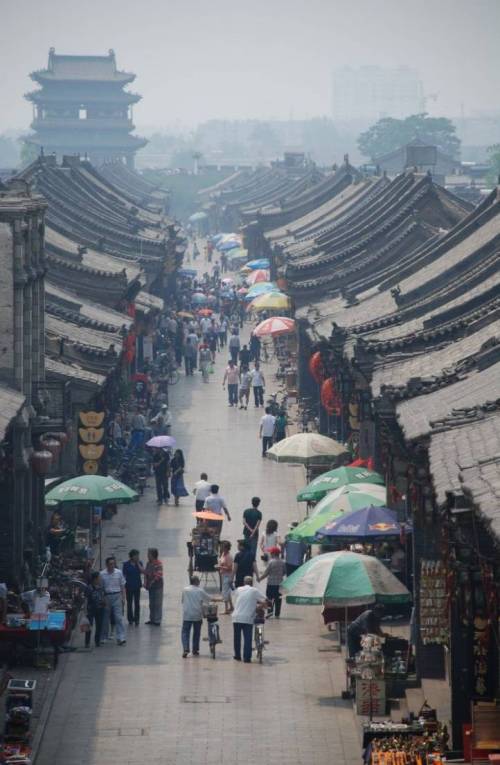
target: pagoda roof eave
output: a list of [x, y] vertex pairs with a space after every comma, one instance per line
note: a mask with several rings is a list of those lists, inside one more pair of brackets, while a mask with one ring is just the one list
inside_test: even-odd
[[48, 70], [37, 70], [30, 73], [30, 79], [41, 84], [48, 82], [81, 83], [81, 82], [98, 84], [107, 83], [119, 83], [124, 85], [133, 82], [137, 76], [133, 73], [115, 71], [113, 78], [81, 77], [66, 77], [58, 76]]
[[72, 90], [65, 94], [57, 93], [52, 93], [42, 89], [28, 92], [24, 95], [25, 99], [34, 103], [80, 103], [84, 101], [88, 104], [96, 103], [100, 104], [105, 103], [117, 103], [130, 104], [139, 102], [143, 98], [140, 94], [124, 91], [119, 91], [102, 94], [90, 94], [86, 95], [77, 90]]

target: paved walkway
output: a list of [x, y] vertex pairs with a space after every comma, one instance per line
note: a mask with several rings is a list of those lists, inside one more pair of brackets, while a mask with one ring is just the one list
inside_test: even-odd
[[[343, 663], [338, 654], [319, 652], [328, 644], [319, 609], [285, 605], [281, 620], [266, 623], [267, 648], [263, 665], [236, 663], [232, 657], [232, 630], [230, 617], [220, 616], [222, 642], [215, 661], [209, 658], [207, 643], [202, 643], [200, 658], [181, 659], [180, 628], [180, 592], [187, 583], [187, 540], [193, 523], [191, 498], [184, 499], [180, 507], [167, 506], [157, 509], [152, 482], [140, 504], [125, 506], [107, 527], [107, 548], [124, 560], [130, 547], [139, 547], [144, 558], [147, 546], [157, 546], [164, 563], [166, 584], [164, 622], [160, 630], [143, 625], [130, 631], [125, 648], [108, 644], [89, 653], [77, 653], [69, 656], [36, 765], [172, 765], [245, 765], [249, 763], [307, 765], [360, 763], [359, 733], [351, 704], [340, 699], [343, 682]], [[303, 479], [301, 468], [280, 465], [261, 458], [257, 426], [263, 410], [239, 411], [229, 407], [221, 385], [225, 356], [219, 357], [209, 385], [203, 385], [200, 375], [182, 380], [170, 391], [175, 435], [187, 458], [186, 484], [190, 489], [202, 470], [220, 485], [233, 517], [232, 523], [225, 522], [224, 535], [235, 543], [242, 533], [241, 513], [254, 494], [261, 496], [264, 520], [276, 517], [284, 534], [288, 523], [301, 515], [294, 496]], [[144, 593], [142, 621], [146, 620], [147, 597]], [[267, 392], [274, 390], [270, 379]]]

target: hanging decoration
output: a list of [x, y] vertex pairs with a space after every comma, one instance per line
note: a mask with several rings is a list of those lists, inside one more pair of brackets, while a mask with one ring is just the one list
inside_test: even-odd
[[320, 396], [321, 400], [321, 403], [329, 415], [340, 415], [342, 408], [342, 402], [335, 385], [335, 378], [331, 377], [322, 383]]
[[326, 376], [323, 362], [322, 360], [320, 351], [316, 351], [310, 358], [309, 363], [309, 370], [312, 376], [317, 383], [320, 384], [324, 381]]

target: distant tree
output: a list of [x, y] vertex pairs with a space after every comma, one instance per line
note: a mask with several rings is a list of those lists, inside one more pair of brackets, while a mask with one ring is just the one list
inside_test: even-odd
[[410, 116], [404, 119], [383, 118], [358, 137], [358, 146], [362, 154], [372, 159], [390, 152], [417, 139], [428, 145], [434, 145], [451, 156], [457, 158], [460, 150], [460, 141], [456, 135], [456, 128], [452, 121], [447, 118], [438, 118], [430, 117], [425, 113]]
[[20, 156], [20, 163], [22, 168], [23, 168], [29, 165], [37, 159], [40, 153], [39, 149], [33, 144], [26, 141], [25, 138], [19, 139], [21, 145]]
[[496, 144], [489, 147], [488, 148], [489, 161], [491, 168], [488, 174], [488, 181], [497, 185], [500, 174], [500, 144]]

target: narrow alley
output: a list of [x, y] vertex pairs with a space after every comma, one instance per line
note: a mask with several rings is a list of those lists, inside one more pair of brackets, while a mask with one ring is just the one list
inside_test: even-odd
[[[214, 662], [209, 656], [207, 642], [202, 642], [201, 657], [182, 660], [180, 595], [187, 580], [187, 542], [193, 523], [194, 500], [183, 498], [180, 507], [156, 505], [152, 478], [145, 495], [139, 504], [121, 506], [115, 519], [107, 525], [106, 551], [115, 553], [120, 565], [131, 547], [139, 548], [143, 558], [149, 545], [159, 547], [166, 581], [163, 625], [158, 631], [143, 624], [147, 618], [147, 593], [142, 596], [141, 626], [129, 629], [126, 647], [107, 644], [89, 653], [77, 652], [65, 658], [67, 662], [44, 736], [37, 765], [135, 765], [244, 764], [252, 762], [318, 765], [360, 762], [359, 736], [350, 702], [341, 701], [343, 663], [338, 654], [320, 651], [329, 646], [319, 609], [285, 605], [281, 620], [266, 623], [267, 644], [263, 665], [233, 662], [231, 616], [220, 615], [222, 644]], [[257, 431], [262, 410], [229, 408], [222, 383], [226, 355], [221, 353], [209, 385], [203, 384], [200, 375], [181, 379], [170, 391], [174, 424], [172, 432], [187, 458], [186, 487], [191, 490], [201, 471], [207, 471], [210, 480], [219, 483], [231, 513], [232, 523], [225, 521], [222, 537], [236, 543], [242, 532], [242, 513], [253, 495], [261, 496], [264, 521], [277, 518], [282, 535], [299, 513], [294, 495], [303, 481], [302, 468], [278, 464], [261, 458]], [[268, 393], [274, 390], [271, 371], [266, 368]], [[76, 635], [76, 644], [83, 644], [83, 636]]]

